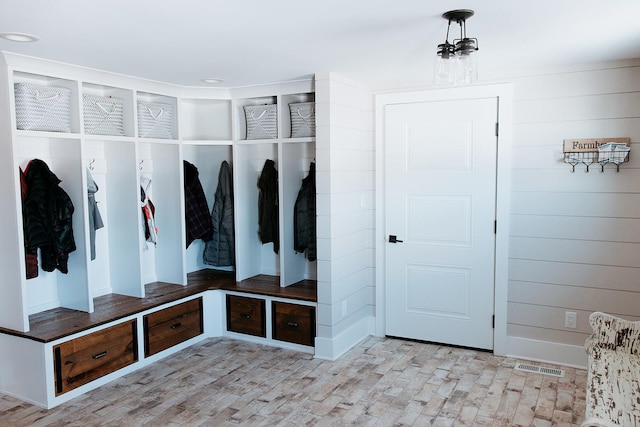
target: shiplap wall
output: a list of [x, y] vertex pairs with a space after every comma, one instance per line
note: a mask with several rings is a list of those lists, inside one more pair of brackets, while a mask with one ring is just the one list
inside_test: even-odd
[[[555, 73], [510, 79], [514, 85], [514, 134], [512, 150], [512, 176], [508, 306], [508, 336], [578, 346], [582, 346], [589, 333], [588, 316], [592, 311], [602, 311], [635, 320], [640, 318], [640, 61], [631, 61], [626, 63], [600, 64], [585, 70]], [[601, 174], [599, 165], [592, 165], [587, 174], [584, 165], [576, 166], [576, 173], [570, 173], [570, 166], [562, 162], [562, 143], [564, 138], [600, 138], [604, 137], [630, 137], [632, 142], [630, 162], [621, 165], [619, 174], [610, 166]], [[565, 311], [577, 312], [577, 329], [565, 328]]]
[[375, 151], [373, 131], [373, 95], [355, 83], [332, 73], [316, 76], [316, 111], [318, 127], [316, 144], [317, 170], [318, 276], [318, 309], [316, 351], [317, 357], [334, 359], [373, 331], [375, 298], [374, 275], [374, 223]]

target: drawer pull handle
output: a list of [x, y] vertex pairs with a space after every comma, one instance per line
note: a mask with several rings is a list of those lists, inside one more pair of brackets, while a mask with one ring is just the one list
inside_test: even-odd
[[244, 314], [241, 316], [245, 319], [249, 319], [251, 318], [251, 314]]
[[107, 355], [107, 351], [104, 351], [93, 355], [92, 358], [95, 359], [99, 359]]
[[172, 327], [169, 328], [173, 329], [176, 329], [180, 327], [181, 325], [181, 323], [179, 322], [177, 323], [176, 323], [170, 326]]
[[296, 328], [298, 327], [298, 323], [294, 322], [289, 322], [288, 321], [287, 326]]

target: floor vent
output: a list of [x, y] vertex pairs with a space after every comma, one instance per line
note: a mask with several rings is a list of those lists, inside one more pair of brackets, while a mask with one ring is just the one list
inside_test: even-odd
[[537, 366], [520, 363], [517, 363], [514, 369], [527, 372], [536, 373], [558, 377], [564, 377], [564, 370]]

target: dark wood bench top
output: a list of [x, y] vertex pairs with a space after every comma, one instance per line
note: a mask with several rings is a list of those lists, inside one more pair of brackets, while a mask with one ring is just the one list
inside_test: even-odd
[[221, 289], [229, 291], [233, 291], [291, 299], [314, 302], [317, 302], [317, 282], [314, 280], [303, 280], [286, 287], [280, 287], [279, 282], [279, 277], [275, 276], [259, 275], [248, 279], [228, 285], [224, 285]]
[[46, 343], [80, 332], [181, 299], [200, 294], [209, 290], [225, 290], [313, 302], [317, 301], [317, 281], [305, 280], [284, 288], [279, 287], [279, 277], [261, 275], [236, 283], [234, 273], [211, 270], [201, 270], [187, 274], [187, 286], [162, 282], [156, 282], [145, 285], [145, 298], [140, 298], [116, 294], [108, 294], [94, 299], [94, 312], [90, 313], [66, 308], [57, 308], [30, 315], [30, 332], [22, 332], [0, 327], [0, 333], [4, 333]]

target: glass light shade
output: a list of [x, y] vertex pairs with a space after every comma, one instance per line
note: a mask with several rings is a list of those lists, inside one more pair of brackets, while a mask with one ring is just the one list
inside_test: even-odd
[[460, 55], [456, 55], [455, 68], [455, 75], [454, 79], [456, 84], [469, 84], [477, 80], [478, 76], [477, 65], [477, 53], [469, 53], [471, 54]]
[[455, 63], [457, 62], [457, 58], [454, 56], [447, 58], [443, 58], [438, 55], [436, 59], [434, 73], [434, 83], [439, 84], [452, 84], [455, 82], [456, 70]]

